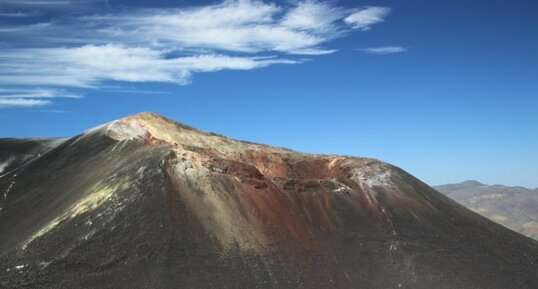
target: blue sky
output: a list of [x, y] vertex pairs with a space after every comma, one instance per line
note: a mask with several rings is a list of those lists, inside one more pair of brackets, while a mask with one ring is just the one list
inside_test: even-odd
[[283, 146], [306, 152], [345, 154], [378, 158], [399, 166], [431, 185], [473, 179], [483, 182], [538, 187], [538, 24], [536, 1], [457, 1], [288, 1], [284, 2], [228, 1], [195, 1], [1, 0], [0, 5], [0, 137], [69, 136], [101, 123], [140, 111], [153, 111], [190, 125], [236, 138]]

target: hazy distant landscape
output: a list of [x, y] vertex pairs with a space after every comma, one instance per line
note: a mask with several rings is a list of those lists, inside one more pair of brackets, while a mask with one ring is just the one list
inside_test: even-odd
[[538, 240], [538, 189], [529, 189], [521, 187], [514, 187], [499, 185], [486, 185], [476, 181], [467, 181], [457, 184], [450, 184], [435, 186], [433, 187], [468, 208], [490, 219], [511, 229], [534, 239]]

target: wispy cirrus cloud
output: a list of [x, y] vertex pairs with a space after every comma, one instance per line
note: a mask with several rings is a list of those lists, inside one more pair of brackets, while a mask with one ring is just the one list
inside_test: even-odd
[[34, 99], [18, 98], [0, 98], [0, 108], [9, 107], [29, 107], [40, 106], [48, 104], [52, 103], [51, 102], [50, 100]]
[[3, 0], [3, 4], [6, 5], [13, 5], [17, 6], [24, 5], [34, 6], [49, 5], [68, 5], [72, 4], [72, 1], [54, 0], [49, 0], [51, 1], [45, 0]]
[[360, 51], [370, 54], [375, 54], [382, 55], [399, 53], [407, 51], [407, 48], [400, 46], [381, 46], [379, 47], [372, 47], [357, 49]]
[[63, 89], [37, 88], [29, 88], [31, 89], [25, 88], [24, 89], [18, 88], [0, 88], [0, 98], [55, 98], [59, 97], [66, 98], [83, 98], [83, 96], [79, 94], [72, 93]]
[[0, 88], [0, 107], [30, 107], [47, 105], [51, 103], [53, 98], [83, 98], [82, 95], [73, 93], [62, 89], [40, 88]]
[[21, 85], [51, 85], [71, 87], [98, 87], [101, 82], [108, 80], [130, 82], [162, 82], [182, 84], [188, 84], [191, 80], [191, 74], [201, 72], [212, 72], [226, 69], [237, 70], [246, 70], [264, 67], [275, 64], [293, 64], [297, 61], [282, 58], [255, 56], [250, 57], [244, 56], [238, 57], [223, 55], [209, 54], [174, 57], [166, 57], [167, 51], [141, 47], [129, 47], [113, 44], [105, 45], [87, 45], [79, 47], [61, 48], [17, 49], [0, 56], [0, 71], [10, 71], [10, 75], [0, 73], [0, 84]]
[[[162, 82], [183, 85], [190, 83], [194, 74], [228, 70], [250, 70], [275, 65], [302, 63], [304, 55], [315, 56], [333, 53], [338, 49], [326, 47], [332, 40], [346, 36], [356, 31], [370, 30], [373, 25], [384, 21], [391, 9], [384, 7], [366, 7], [351, 9], [340, 7], [331, 2], [307, 0], [281, 4], [260, 1], [238, 0], [229, 0], [216, 4], [201, 6], [160, 9], [154, 8], [139, 8], [71, 17], [57, 17], [54, 21], [34, 23], [26, 25], [5, 25], [0, 31], [5, 37], [7, 46], [0, 55], [0, 85], [23, 87], [60, 87], [99, 88], [107, 81], [128, 82]], [[68, 5], [79, 2], [86, 4], [93, 1], [53, 1], [23, 0], [24, 5]], [[46, 104], [45, 97], [34, 97], [35, 105]], [[11, 97], [12, 100], [33, 99], [30, 97]], [[8, 0], [13, 5], [23, 5], [19, 2]]]
[[359, 29], [364, 31], [366, 30], [370, 30], [373, 25], [378, 23], [383, 22], [388, 15], [390, 13], [391, 9], [387, 7], [368, 7], [364, 9], [360, 9], [356, 12], [344, 18], [345, 22], [353, 26], [353, 28]]
[[24, 13], [20, 11], [16, 11], [18, 12], [0, 12], [0, 17], [4, 17], [17, 18], [27, 17], [35, 14], [33, 13]]
[[102, 0], [2, 0], [2, 5], [9, 7], [18, 7], [45, 8], [49, 7], [54, 8], [69, 6], [85, 5], [98, 2], [107, 2]]

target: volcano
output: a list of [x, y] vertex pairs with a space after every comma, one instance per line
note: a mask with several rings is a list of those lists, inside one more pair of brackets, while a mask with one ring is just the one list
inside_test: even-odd
[[284, 288], [503, 288], [538, 288], [538, 242], [503, 227], [461, 206], [399, 168], [374, 159], [333, 155], [307, 154], [282, 148], [236, 140], [190, 127], [152, 113], [141, 113], [110, 122], [68, 139], [38, 141], [39, 145], [29, 145], [36, 140], [0, 140], [0, 156], [8, 158], [11, 151], [19, 161], [0, 173], [0, 207], [0, 288]]

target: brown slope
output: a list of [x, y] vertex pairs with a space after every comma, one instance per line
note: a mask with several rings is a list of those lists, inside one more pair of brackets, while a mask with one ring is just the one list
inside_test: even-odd
[[[73, 138], [17, 171], [17, 184], [11, 191], [0, 220], [0, 287], [5, 288], [405, 288], [532, 288], [537, 282], [538, 243], [506, 229], [462, 207], [398, 168], [372, 159], [327, 155], [304, 154], [281, 148], [236, 141], [225, 137], [200, 131], [171, 121], [155, 114], [143, 113], [112, 122]], [[10, 181], [7, 176], [0, 178], [0, 188], [6, 187]]]

